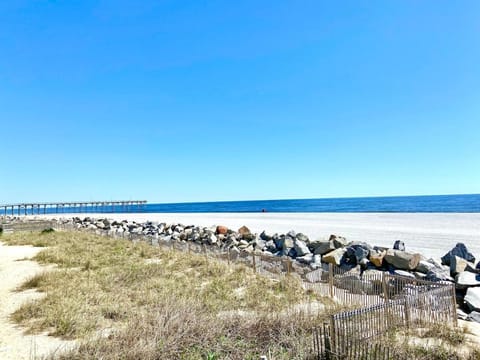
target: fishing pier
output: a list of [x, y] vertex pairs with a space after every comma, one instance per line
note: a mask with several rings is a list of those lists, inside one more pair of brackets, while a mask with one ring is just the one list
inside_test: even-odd
[[31, 215], [66, 213], [93, 213], [98, 212], [103, 213], [126, 212], [140, 212], [144, 207], [147, 202], [146, 200], [124, 200], [120, 201], [84, 201], [68, 202], [46, 203], [30, 203], [8, 204], [0, 205], [0, 216]]

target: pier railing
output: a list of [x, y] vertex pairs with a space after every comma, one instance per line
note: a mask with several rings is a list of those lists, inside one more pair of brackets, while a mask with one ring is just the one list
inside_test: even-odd
[[91, 213], [96, 212], [103, 213], [126, 212], [130, 212], [141, 211], [147, 202], [146, 200], [119, 200], [115, 201], [85, 201], [63, 202], [28, 203], [8, 204], [0, 205], [0, 216], [18, 216], [48, 214], [71, 213]]

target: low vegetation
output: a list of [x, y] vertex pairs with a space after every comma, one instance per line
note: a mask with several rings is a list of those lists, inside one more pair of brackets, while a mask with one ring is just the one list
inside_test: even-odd
[[311, 315], [301, 311], [291, 312], [291, 305], [319, 299], [303, 290], [299, 281], [292, 276], [281, 280], [272, 280], [258, 275], [243, 265], [231, 266], [204, 256], [157, 248], [146, 244], [106, 238], [84, 233], [50, 232], [46, 233], [15, 233], [4, 236], [1, 240], [13, 245], [28, 244], [45, 247], [34, 259], [43, 264], [55, 264], [57, 269], [39, 274], [27, 280], [19, 290], [35, 289], [46, 294], [42, 299], [22, 305], [11, 317], [31, 333], [48, 330], [51, 335], [84, 340], [78, 348], [66, 354], [51, 356], [57, 359], [258, 359], [261, 354], [278, 359], [306, 358], [311, 349], [313, 326], [323, 321], [324, 314]]

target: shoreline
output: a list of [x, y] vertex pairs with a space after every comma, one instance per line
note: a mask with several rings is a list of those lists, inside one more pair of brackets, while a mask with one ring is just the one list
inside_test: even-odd
[[428, 258], [432, 257], [438, 259], [447, 252], [459, 242], [463, 242], [474, 255], [480, 257], [480, 213], [72, 213], [64, 214], [28, 215], [27, 218], [68, 218], [77, 217], [106, 218], [119, 221], [124, 220], [139, 222], [154, 221], [169, 223], [182, 223], [186, 225], [208, 226], [223, 225], [235, 230], [245, 225], [254, 233], [259, 233], [265, 230], [272, 233], [285, 233], [291, 230], [304, 233], [312, 240], [327, 238], [330, 234], [334, 234], [346, 237], [348, 241], [362, 241], [374, 245], [392, 247], [395, 240], [400, 240], [405, 243], [407, 251], [418, 252]]

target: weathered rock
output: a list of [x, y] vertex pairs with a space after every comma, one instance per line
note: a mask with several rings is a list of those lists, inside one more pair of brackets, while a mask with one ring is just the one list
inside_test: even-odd
[[455, 283], [456, 281], [457, 288], [462, 289], [469, 287], [480, 286], [480, 275], [466, 271], [458, 274], [455, 278]]
[[[294, 247], [296, 251], [298, 257], [301, 257], [308, 254], [312, 254], [311, 253], [305, 242], [297, 239], [294, 241]], [[313, 255], [312, 256], [313, 258]]]
[[295, 231], [293, 230], [291, 230], [285, 235], [294, 239], [296, 236], [297, 235]]
[[251, 233], [250, 229], [248, 227], [244, 226], [243, 226], [239, 228], [237, 232], [241, 235], [243, 236], [246, 235], [250, 235]]
[[470, 310], [473, 311], [480, 311], [480, 288], [478, 287], [473, 287], [468, 289], [466, 294], [464, 298], [465, 303]]
[[393, 246], [393, 249], [396, 250], [405, 251], [405, 246], [404, 242], [400, 240], [396, 240]]
[[228, 228], [225, 226], [220, 225], [216, 227], [216, 234], [220, 234], [224, 235], [228, 234]]
[[347, 249], [341, 248], [334, 250], [322, 256], [322, 261], [326, 263], [330, 263], [335, 265], [340, 266], [344, 255]]
[[339, 248], [344, 247], [347, 245], [347, 241], [345, 237], [340, 236], [333, 234], [331, 234], [329, 238], [329, 241], [332, 241], [335, 248], [335, 249]]
[[367, 258], [369, 254], [369, 250], [365, 244], [352, 244], [346, 248], [345, 258], [345, 262], [348, 264], [355, 265], [360, 264], [363, 260]]
[[385, 256], [386, 252], [386, 251], [379, 252], [375, 250], [371, 250], [369, 255], [369, 259], [372, 264], [377, 267], [381, 267], [383, 264], [383, 260]]
[[448, 281], [452, 282], [455, 280], [450, 276], [450, 272], [448, 268], [440, 268], [434, 267], [426, 273], [426, 275], [425, 279], [431, 281]]
[[258, 249], [263, 250], [266, 246], [266, 241], [261, 239], [260, 237], [259, 237], [255, 239], [253, 244], [254, 244], [255, 249]]
[[467, 270], [468, 271], [472, 270], [475, 271], [475, 267], [474, 264], [470, 263], [466, 260], [457, 256], [453, 256], [450, 261], [450, 272], [452, 276], [454, 276], [458, 274]]
[[322, 241], [319, 240], [312, 242], [308, 245], [314, 254], [323, 255], [332, 251], [336, 249], [336, 248], [333, 242], [333, 241], [326, 240], [328, 241]]
[[398, 269], [405, 270], [414, 270], [417, 266], [420, 260], [420, 254], [415, 254], [409, 253], [399, 250], [388, 249], [386, 253], [384, 259], [387, 263]]
[[298, 252], [297, 255], [296, 260], [301, 263], [305, 264], [309, 264], [313, 261], [313, 257], [314, 255], [310, 253], [302, 256], [298, 256]]
[[263, 240], [268, 241], [272, 240], [273, 236], [268, 234], [264, 231], [260, 234], [260, 238]]
[[[475, 322], [480, 323], [480, 312], [476, 311], [472, 311], [471, 313], [466, 316], [465, 320]], [[457, 314], [458, 316], [458, 313]], [[459, 317], [460, 319], [460, 316]]]
[[415, 271], [426, 274], [431, 270], [435, 268], [436, 267], [435, 264], [434, 264], [427, 260], [420, 260], [415, 270]]
[[269, 252], [274, 253], [277, 251], [277, 248], [274, 241], [272, 240], [268, 240], [265, 245], [266, 248]]
[[308, 243], [309, 241], [309, 239], [305, 234], [301, 233], [297, 233], [295, 237], [296, 240], [301, 241], [305, 243]]
[[467, 320], [468, 316], [468, 314], [464, 312], [464, 311], [457, 307], [456, 311], [457, 315], [457, 318], [463, 320]]
[[454, 256], [457, 256], [466, 260], [469, 262], [475, 262], [475, 258], [472, 253], [470, 253], [464, 243], [457, 243], [454, 248], [453, 248], [441, 258], [442, 264], [449, 266], [450, 266], [452, 260]]
[[277, 243], [277, 246], [278, 248], [284, 251], [286, 251], [294, 247], [294, 240], [290, 237], [282, 237], [279, 242], [279, 247]]
[[218, 240], [216, 236], [214, 235], [216, 234], [210, 233], [207, 238], [207, 240], [208, 244], [212, 245], [217, 243]]

